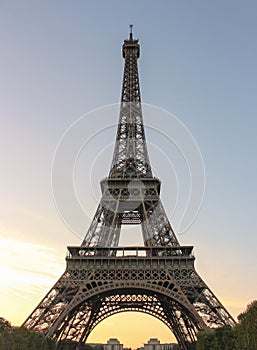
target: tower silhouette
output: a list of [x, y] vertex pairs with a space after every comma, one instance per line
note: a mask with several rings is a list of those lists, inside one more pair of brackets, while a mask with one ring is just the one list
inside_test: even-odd
[[[58, 341], [67, 340], [77, 341], [79, 349], [95, 326], [104, 319], [116, 313], [128, 311], [137, 311], [149, 314], [161, 320], [172, 331], [182, 350], [195, 349], [197, 331], [228, 325], [234, 325], [235, 321], [197, 273], [194, 266], [193, 246], [181, 246], [173, 230], [160, 199], [160, 181], [153, 176], [148, 155], [143, 122], [137, 61], [140, 54], [139, 41], [134, 39], [131, 26], [129, 37], [122, 46], [122, 53], [125, 61], [119, 120], [114, 153], [109, 176], [101, 181], [102, 198], [81, 246], [68, 248], [67, 265], [64, 273], [23, 324], [27, 328], [41, 331]], [[144, 245], [133, 247], [119, 247], [119, 239], [122, 225], [141, 225]]]

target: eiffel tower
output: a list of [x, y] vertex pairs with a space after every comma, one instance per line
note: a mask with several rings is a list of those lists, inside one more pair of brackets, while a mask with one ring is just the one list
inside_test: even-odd
[[[140, 55], [139, 41], [134, 39], [131, 25], [129, 37], [122, 46], [122, 53], [125, 61], [119, 120], [114, 153], [109, 176], [101, 181], [102, 196], [94, 217], [81, 246], [68, 246], [67, 265], [64, 273], [23, 324], [27, 328], [44, 332], [47, 336], [57, 340], [60, 348], [63, 340], [77, 341], [77, 348], [86, 341], [91, 331], [104, 319], [114, 314], [129, 311], [137, 311], [152, 315], [163, 322], [175, 336], [182, 350], [196, 349], [197, 331], [228, 325], [233, 326], [235, 321], [197, 273], [194, 266], [193, 246], [181, 246], [173, 230], [160, 199], [160, 181], [153, 176], [148, 155], [143, 122], [137, 61]], [[141, 225], [144, 246], [126, 247], [119, 246], [119, 239], [122, 225]]]

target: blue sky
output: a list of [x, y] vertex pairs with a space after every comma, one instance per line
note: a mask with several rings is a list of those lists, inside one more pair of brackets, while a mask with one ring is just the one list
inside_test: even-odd
[[[51, 185], [51, 165], [58, 142], [71, 123], [93, 110], [119, 101], [123, 67], [121, 44], [128, 34], [129, 23], [134, 23], [134, 36], [139, 38], [141, 47], [139, 66], [142, 98], [143, 102], [165, 109], [178, 117], [192, 133], [202, 153], [206, 174], [206, 188], [201, 210], [195, 222], [185, 234], [178, 236], [181, 243], [195, 245], [197, 270], [235, 317], [256, 296], [257, 202], [256, 166], [257, 56], [257, 1], [218, 0], [214, 1], [97, 1], [25, 1], [2, 0], [0, 4], [0, 40], [1, 44], [0, 69], [1, 166], [0, 231], [3, 250], [0, 257], [1, 267], [8, 278], [0, 290], [5, 299], [4, 305], [0, 304], [2, 315], [15, 324], [22, 321], [59, 276], [65, 267], [64, 257], [67, 245], [80, 244], [80, 239], [71, 233], [59, 217], [53, 201]], [[165, 166], [150, 152], [153, 168], [158, 169], [158, 175], [163, 182], [163, 202], [169, 213], [169, 204], [173, 199]], [[109, 147], [104, 165], [94, 171], [94, 187], [108, 172], [113, 149]], [[96, 145], [92, 144], [84, 151], [85, 164], [81, 171], [93, 166], [86, 161], [94, 158]], [[79, 187], [85, 196], [92, 186], [86, 174], [83, 185], [83, 173], [79, 173]], [[37, 251], [45, 257], [30, 269], [29, 254], [30, 250]], [[115, 128], [98, 141], [101, 149], [114, 141]], [[148, 141], [159, 145], [152, 132], [147, 131]], [[30, 275], [20, 280], [20, 287], [15, 282], [18, 276], [24, 276], [29, 269]], [[37, 281], [41, 275], [48, 277], [41, 284]], [[93, 214], [96, 207], [95, 201], [89, 208]], [[97, 122], [92, 127], [101, 129], [105, 122], [101, 125]], [[173, 151], [164, 149], [170, 160]], [[113, 116], [112, 124], [117, 122], [118, 114]], [[85, 232], [90, 222], [85, 217]], [[49, 266], [54, 266], [49, 278]], [[24, 307], [19, 306], [24, 298]], [[92, 152], [88, 159], [86, 152]], [[147, 125], [147, 115], [143, 116]]]

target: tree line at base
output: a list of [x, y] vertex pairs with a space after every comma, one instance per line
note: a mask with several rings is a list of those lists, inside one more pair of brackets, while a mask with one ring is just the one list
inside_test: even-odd
[[210, 331], [203, 331], [198, 333], [197, 350], [257, 350], [257, 299], [248, 305], [245, 311], [241, 313], [238, 317], [238, 322], [233, 328], [225, 326], [225, 327]]
[[[218, 328], [217, 330], [203, 331], [199, 332], [196, 347], [197, 350], [257, 350], [257, 299], [247, 306], [246, 310], [238, 316], [238, 323], [233, 328], [229, 327]], [[0, 350], [57, 350], [57, 345], [55, 341], [45, 337], [42, 333], [33, 331], [22, 327], [12, 327], [10, 323], [3, 318], [0, 317]], [[65, 340], [58, 344], [58, 350], [76, 350], [77, 343]], [[103, 350], [103, 345], [98, 345], [94, 348], [87, 344], [83, 344], [80, 350]]]

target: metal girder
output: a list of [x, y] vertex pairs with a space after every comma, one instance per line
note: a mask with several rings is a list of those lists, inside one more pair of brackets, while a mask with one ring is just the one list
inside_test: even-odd
[[[105, 278], [113, 273], [108, 270], [98, 270], [99, 280], [97, 280], [97, 271], [95, 267], [94, 272], [94, 277], [88, 274], [88, 279], [84, 279], [88, 271], [74, 269], [69, 271], [69, 282], [62, 277], [59, 282], [28, 319], [25, 323], [24, 326], [45, 332], [47, 336], [53, 337], [57, 340], [75, 340], [81, 343], [85, 342], [88, 336], [94, 327], [105, 318], [117, 313], [127, 311], [138, 311], [147, 313], [159, 319], [169, 327], [182, 343], [196, 341], [196, 334], [199, 329], [199, 321], [194, 310], [193, 310], [178, 286], [173, 283], [157, 280], [155, 274], [152, 274], [151, 280], [138, 280], [139, 274], [134, 271], [127, 271], [128, 278], [126, 284], [123, 276], [122, 280]], [[185, 323], [190, 324], [186, 331], [181, 332]], [[69, 295], [69, 299], [64, 293], [65, 289]], [[80, 273], [84, 274], [83, 278]]]
[[234, 321], [196, 272], [194, 268], [194, 258], [192, 254], [192, 247], [186, 247], [180, 246], [180, 250], [176, 247], [140, 247], [134, 248], [136, 253], [127, 247], [107, 248], [104, 254], [104, 248], [97, 248], [69, 247], [69, 254], [67, 258], [67, 268], [65, 273], [29, 317], [24, 324], [27, 328], [44, 331], [47, 336], [60, 340], [73, 340], [81, 343], [85, 342], [92, 329], [100, 322], [107, 317], [118, 312], [131, 311], [145, 312], [159, 319], [169, 327], [176, 337], [182, 348], [186, 350], [196, 341], [196, 334], [201, 329], [215, 328], [221, 325], [233, 325]]
[[113, 180], [109, 178], [103, 181], [102, 188], [103, 194], [95, 215], [83, 242], [81, 246], [118, 246], [121, 225], [126, 224], [141, 224], [142, 234], [145, 246], [179, 246], [179, 243], [172, 228], [164, 209], [159, 196], [160, 186], [160, 181], [154, 178], [145, 180], [144, 178], [133, 180], [126, 178]]

